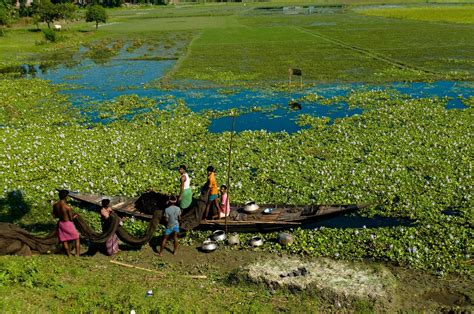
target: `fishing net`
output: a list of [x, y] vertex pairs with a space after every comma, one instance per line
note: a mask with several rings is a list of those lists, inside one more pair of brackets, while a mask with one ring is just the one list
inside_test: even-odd
[[[152, 218], [143, 236], [139, 237], [134, 237], [123, 228], [120, 224], [120, 218], [116, 213], [112, 212], [107, 221], [103, 226], [102, 232], [98, 232], [93, 229], [82, 216], [78, 215], [74, 220], [75, 226], [83, 238], [93, 243], [103, 244], [115, 233], [121, 241], [132, 246], [142, 246], [150, 241], [162, 220], [164, 211], [168, 197], [162, 194], [151, 192], [143, 194], [137, 201], [136, 206], [140, 206], [153, 214]], [[47, 235], [43, 237], [39, 237], [32, 234], [16, 225], [8, 223], [0, 223], [0, 255], [24, 255], [54, 253], [60, 250], [57, 232], [56, 228]], [[191, 206], [182, 215], [181, 228], [185, 230], [191, 230], [199, 225], [206, 205], [204, 199], [194, 200]]]
[[33, 253], [45, 254], [46, 253], [53, 253], [57, 251], [58, 238], [56, 229], [47, 235], [43, 237], [34, 236], [25, 230], [13, 224], [7, 223], [0, 223], [0, 255], [6, 255], [10, 254], [19, 255], [30, 255]]

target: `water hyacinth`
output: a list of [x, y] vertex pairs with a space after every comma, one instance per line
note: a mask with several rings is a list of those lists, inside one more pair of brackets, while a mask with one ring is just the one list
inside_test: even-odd
[[[337, 257], [344, 259], [373, 258], [424, 269], [463, 273], [469, 271], [468, 263], [473, 232], [469, 225], [472, 220], [472, 160], [466, 157], [473, 149], [471, 124], [472, 108], [446, 111], [440, 100], [412, 99], [389, 92], [378, 91], [367, 94], [354, 91], [348, 96], [358, 107], [365, 103], [368, 110], [360, 115], [336, 120], [330, 123], [305, 117], [311, 127], [290, 135], [286, 132], [244, 131], [234, 136], [230, 192], [232, 201], [240, 204], [251, 199], [261, 204], [336, 204], [370, 202], [375, 205], [361, 211], [362, 215], [413, 219], [415, 227], [342, 229], [292, 230], [296, 243], [285, 249], [290, 253]], [[0, 159], [0, 183], [3, 188], [2, 197], [13, 208], [18, 208], [22, 201], [31, 209], [23, 216], [11, 216], [24, 222], [51, 221], [49, 200], [54, 196], [56, 187], [115, 195], [137, 196], [150, 188], [163, 193], [178, 193], [179, 183], [176, 169], [182, 163], [187, 164], [193, 183], [193, 192], [198, 196], [200, 185], [206, 181], [206, 167], [212, 163], [217, 169], [218, 184], [226, 183], [227, 150], [230, 133], [210, 134], [207, 129], [211, 122], [205, 114], [194, 113], [181, 102], [168, 108], [153, 107], [153, 111], [137, 113], [131, 120], [123, 118], [131, 109], [152, 107], [150, 100], [131, 96], [123, 96], [109, 103], [96, 105], [99, 110], [109, 111], [114, 120], [107, 123], [89, 121], [70, 105], [64, 96], [56, 93], [58, 88], [42, 81], [0, 80], [3, 110], [1, 114], [0, 143], [4, 158]], [[448, 217], [443, 211], [450, 208], [456, 209], [457, 215]], [[141, 229], [139, 224], [128, 221], [124, 227]], [[22, 101], [14, 102], [16, 92], [23, 96]], [[27, 83], [33, 93], [22, 93]], [[4, 205], [2, 213], [11, 213], [10, 209]], [[12, 110], [6, 110], [8, 104], [14, 104]], [[42, 98], [33, 92], [41, 90]]]

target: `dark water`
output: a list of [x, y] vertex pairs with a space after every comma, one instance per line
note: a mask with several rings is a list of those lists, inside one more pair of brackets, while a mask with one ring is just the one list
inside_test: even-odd
[[304, 225], [303, 229], [312, 229], [324, 227], [325, 228], [372, 228], [389, 227], [404, 226], [408, 227], [415, 226], [414, 222], [407, 219], [391, 218], [376, 216], [372, 218], [363, 217], [356, 215], [347, 215], [345, 216], [338, 216], [322, 220], [312, 223]]
[[[155, 61], [145, 61], [129, 60], [140, 55], [140, 50], [130, 53], [123, 50], [116, 56], [103, 62], [78, 57], [75, 63], [48, 68], [35, 66], [24, 66], [24, 76], [45, 79], [57, 84], [71, 84], [62, 92], [69, 95], [73, 104], [79, 107], [88, 102], [110, 100], [121, 95], [134, 94], [155, 99], [162, 106], [174, 104], [177, 99], [182, 99], [195, 112], [206, 110], [223, 111], [233, 108], [239, 108], [247, 112], [236, 119], [236, 131], [265, 129], [272, 132], [285, 131], [291, 133], [302, 129], [296, 123], [298, 115], [305, 114], [333, 119], [362, 113], [361, 109], [350, 109], [347, 104], [341, 103], [328, 106], [317, 102], [303, 103], [301, 110], [292, 110], [287, 106], [292, 98], [297, 99], [312, 93], [328, 98], [335, 96], [344, 96], [354, 90], [373, 90], [394, 89], [415, 98], [426, 97], [450, 97], [446, 108], [463, 108], [464, 106], [458, 97], [460, 95], [467, 97], [473, 95], [473, 83], [463, 82], [440, 81], [429, 83], [395, 83], [380, 85], [354, 84], [322, 84], [302, 90], [283, 92], [265, 90], [202, 88], [166, 90], [150, 88], [147, 84], [159, 81], [175, 64], [175, 60]], [[230, 117], [221, 117], [213, 120], [209, 130], [216, 133], [229, 130], [232, 124]], [[267, 110], [251, 112], [254, 107]]]

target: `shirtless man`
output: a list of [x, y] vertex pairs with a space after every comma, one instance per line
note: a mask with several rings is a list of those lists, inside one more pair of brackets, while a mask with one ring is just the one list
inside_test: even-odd
[[53, 216], [59, 219], [58, 226], [58, 234], [59, 240], [63, 245], [67, 255], [71, 257], [71, 253], [68, 242], [74, 240], [76, 249], [76, 256], [80, 256], [80, 239], [73, 222], [72, 221], [77, 215], [73, 215], [71, 207], [65, 202], [69, 192], [66, 190], [60, 190], [58, 194], [59, 194], [59, 201], [53, 204]]

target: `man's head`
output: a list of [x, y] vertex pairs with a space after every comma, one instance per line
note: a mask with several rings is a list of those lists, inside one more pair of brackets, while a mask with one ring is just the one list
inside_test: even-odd
[[180, 174], [184, 174], [186, 171], [186, 166], [184, 165], [180, 165], [179, 168], [179, 172]]
[[69, 191], [67, 190], [60, 190], [58, 191], [59, 199], [61, 200], [65, 200], [67, 197], [69, 193]]
[[110, 200], [108, 199], [104, 199], [101, 201], [102, 207], [108, 207], [110, 204]]
[[209, 174], [215, 171], [214, 167], [212, 166], [208, 166], [207, 169], [208, 174]]
[[174, 195], [170, 195], [168, 201], [169, 204], [176, 204], [177, 200], [177, 197]]

